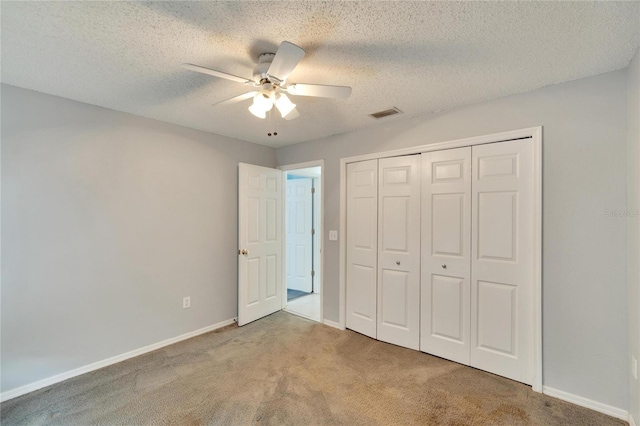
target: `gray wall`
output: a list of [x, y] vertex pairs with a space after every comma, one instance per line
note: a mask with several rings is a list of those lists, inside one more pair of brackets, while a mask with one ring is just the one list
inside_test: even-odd
[[[628, 204], [627, 228], [628, 260], [629, 324], [629, 361], [633, 355], [638, 360], [640, 360], [640, 228], [640, 218], [638, 214], [640, 210], [640, 78], [640, 49], [636, 54], [628, 70], [628, 154], [627, 158], [628, 172], [628, 186], [627, 190]], [[636, 422], [640, 422], [640, 383], [630, 375], [630, 403], [629, 410]]]
[[371, 128], [277, 149], [278, 165], [325, 159], [325, 317], [333, 322], [339, 319], [339, 244], [327, 239], [328, 229], [339, 229], [339, 158], [541, 125], [543, 129], [544, 236], [543, 249], [543, 340], [544, 385], [624, 409], [628, 408], [626, 244], [626, 219], [606, 217], [605, 210], [626, 209], [626, 165], [627, 138], [626, 71], [618, 71], [435, 114], [405, 119], [391, 119]]
[[[2, 284], [1, 327], [2, 339], [2, 391], [8, 390], [237, 316], [237, 162], [275, 166], [275, 151], [267, 147], [163, 123], [18, 88], [2, 85]], [[182, 310], [182, 297], [191, 296], [191, 309]]]

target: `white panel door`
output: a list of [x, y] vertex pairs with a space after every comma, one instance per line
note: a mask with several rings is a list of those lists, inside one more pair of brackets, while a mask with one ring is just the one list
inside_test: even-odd
[[346, 303], [346, 327], [373, 338], [377, 338], [377, 303], [377, 247], [378, 205], [377, 199], [378, 187], [378, 159], [347, 164], [347, 234], [346, 238], [347, 252]]
[[286, 278], [287, 288], [298, 290], [310, 293], [312, 289], [312, 195], [312, 178], [286, 179]]
[[470, 335], [471, 221], [471, 147], [422, 153], [422, 231], [421, 330], [420, 349], [425, 352], [468, 365], [470, 357]]
[[282, 171], [248, 164], [239, 163], [239, 222], [238, 325], [243, 325], [282, 309], [282, 261], [281, 257], [282, 247]]
[[533, 171], [534, 165], [533, 144], [529, 141], [518, 140], [477, 146], [472, 147], [472, 225], [471, 338], [471, 365], [478, 368], [531, 385], [533, 378], [532, 352], [533, 342], [534, 264], [534, 186]]
[[414, 349], [419, 350], [420, 309], [420, 155], [406, 156], [380, 159], [378, 177], [378, 204], [379, 208], [378, 233], [378, 322], [377, 333], [379, 340]]

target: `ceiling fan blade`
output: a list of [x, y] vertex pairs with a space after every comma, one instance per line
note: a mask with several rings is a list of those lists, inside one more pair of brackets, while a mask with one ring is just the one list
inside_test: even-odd
[[257, 94], [259, 92], [255, 91], [251, 91], [231, 98], [226, 100], [222, 101], [212, 104], [213, 105], [226, 105], [231, 104], [245, 100], [251, 98]]
[[299, 117], [300, 115], [298, 111], [294, 108], [283, 118], [286, 120], [292, 120]]
[[277, 51], [267, 72], [270, 77], [274, 77], [282, 82], [286, 80], [303, 57], [305, 54], [304, 50], [297, 46], [287, 41], [283, 41]]
[[249, 80], [245, 78], [207, 68], [191, 64], [185, 63], [181, 65], [182, 67], [189, 70], [213, 76], [221, 78], [226, 79], [240, 83], [249, 84], [253, 84], [253, 81]]
[[315, 85], [317, 84], [294, 84], [286, 88], [287, 92], [293, 95], [332, 98], [348, 98], [352, 92], [352, 88], [347, 86]]

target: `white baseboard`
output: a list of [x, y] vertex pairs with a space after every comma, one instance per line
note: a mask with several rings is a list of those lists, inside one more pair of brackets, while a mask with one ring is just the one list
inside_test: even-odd
[[595, 401], [579, 396], [563, 391], [545, 386], [543, 386], [543, 393], [549, 396], [557, 398], [571, 403], [580, 406], [623, 420], [629, 421], [630, 415], [628, 411], [626, 410]]
[[0, 393], [0, 403], [28, 393], [98, 369], [132, 358], [161, 348], [226, 326], [234, 323], [237, 319], [233, 318], [190, 332], [171, 338], [140, 348], [96, 362], [44, 379], [16, 388]]
[[340, 324], [336, 322], [330, 320], [324, 319], [323, 322], [326, 325], [340, 330], [344, 330], [344, 328], [340, 326]]
[[630, 426], [637, 426], [635, 421], [631, 413], [629, 413], [628, 422]]

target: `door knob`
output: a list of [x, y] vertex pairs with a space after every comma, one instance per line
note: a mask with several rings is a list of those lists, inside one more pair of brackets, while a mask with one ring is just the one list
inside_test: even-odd
[[396, 261], [396, 265], [400, 266], [399, 265], [402, 263], [400, 261]]
[[248, 251], [244, 249], [240, 250], [238, 250], [238, 254], [240, 255], [244, 255], [246, 256], [248, 255]]
[[447, 269], [447, 265], [445, 264], [443, 264], [442, 267], [443, 269]]

